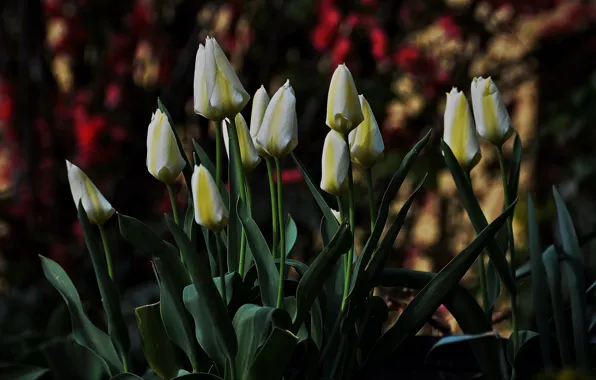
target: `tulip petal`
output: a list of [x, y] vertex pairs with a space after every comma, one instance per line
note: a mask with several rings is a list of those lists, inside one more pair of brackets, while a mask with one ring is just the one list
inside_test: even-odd
[[179, 176], [186, 163], [178, 147], [175, 135], [169, 122], [167, 116], [158, 109], [154, 114], [148, 129], [147, 144], [147, 157], [146, 161], [148, 170], [155, 178], [167, 184], [173, 183]]
[[[242, 166], [245, 173], [249, 173], [253, 171], [260, 162], [261, 160], [255, 147], [246, 122], [244, 118], [241, 114], [237, 114], [235, 120], [236, 129], [240, 148]], [[229, 134], [228, 128], [229, 120], [225, 119], [223, 127], [223, 135], [225, 148], [229, 159]]]
[[357, 90], [352, 75], [344, 63], [337, 67], [332, 77], [329, 89], [327, 107], [326, 124], [331, 128], [345, 134], [356, 128], [364, 119], [361, 108]]
[[470, 170], [477, 164], [481, 157], [480, 147], [473, 119], [468, 102], [463, 92], [459, 92], [454, 87], [451, 92], [447, 94], [447, 100], [444, 117], [444, 139], [451, 149], [461, 166], [466, 170]]
[[252, 137], [255, 147], [259, 155], [260, 156], [264, 157], [268, 156], [267, 152], [258, 144], [257, 140], [257, 136], [263, 120], [266, 109], [270, 101], [269, 96], [263, 85], [258, 89], [253, 97], [252, 109], [251, 110], [250, 129], [250, 133]]
[[496, 86], [490, 77], [485, 79], [481, 77], [473, 80], [471, 86], [472, 102], [476, 124], [477, 131], [480, 136], [495, 145], [500, 146], [512, 135], [513, 131], [511, 120], [506, 107]]
[[384, 145], [380, 130], [377, 123], [376, 119], [368, 102], [363, 95], [359, 95], [364, 120], [357, 128], [350, 132], [349, 137], [351, 156], [352, 161], [356, 162], [366, 168], [370, 168], [384, 152]]
[[70, 188], [76, 208], [81, 201], [91, 223], [102, 225], [115, 213], [115, 210], [83, 171], [77, 166], [66, 160], [67, 172]]
[[193, 193], [193, 199], [195, 219], [196, 223], [214, 232], [219, 232], [227, 225], [229, 214], [218, 190], [214, 180], [206, 168], [202, 165], [195, 166], [191, 181]]
[[323, 148], [322, 163], [322, 175], [320, 185], [321, 189], [332, 195], [339, 195], [346, 190], [347, 180], [346, 182], [350, 160], [348, 146], [342, 134], [332, 129], [326, 136]]

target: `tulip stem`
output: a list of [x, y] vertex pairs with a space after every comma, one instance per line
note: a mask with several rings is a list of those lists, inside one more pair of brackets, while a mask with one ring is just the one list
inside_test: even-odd
[[[508, 185], [505, 162], [503, 155], [502, 146], [496, 146], [497, 154], [500, 167], [501, 176], [504, 194], [504, 207], [508, 207], [510, 204], [508, 189]], [[514, 352], [517, 352], [519, 345], [519, 338], [517, 322], [517, 294], [511, 294], [512, 328], [512, 335], [514, 348]], [[512, 224], [513, 220], [513, 216], [510, 214], [507, 219], [508, 242], [510, 254], [510, 269], [514, 277], [515, 275], [515, 248]]]
[[336, 197], [338, 208], [338, 209], [340, 216], [340, 223], [342, 223], [345, 219], [345, 214], [342, 200], [343, 199], [339, 196]]
[[285, 230], [284, 226], [283, 203], [282, 193], [283, 187], [280, 159], [275, 158], [276, 171], [277, 177], [277, 198], [279, 225], [279, 230], [280, 242], [279, 246], [280, 262], [280, 271], [279, 269], [280, 277], [278, 291], [277, 308], [282, 308], [284, 297], [284, 288], [285, 258], [286, 255], [285, 250]]
[[[247, 242], [246, 237], [246, 233], [244, 229], [242, 229], [241, 244], [240, 251], [239, 268], [239, 272], [240, 276], [244, 277], [244, 271], [246, 256]], [[245, 177], [245, 183], [246, 203], [249, 213], [252, 213], [251, 200], [251, 195], [250, 184]]]
[[102, 224], [98, 224], [99, 229], [104, 249], [105, 256], [107, 264], [107, 268], [110, 279], [114, 280], [113, 279], [113, 275], [112, 264], [111, 254], [107, 237], [105, 230]]
[[169, 195], [172, 208], [173, 217], [176, 224], [179, 225], [179, 219], [178, 212], [176, 204], [176, 197], [173, 190], [171, 185], [167, 184], [166, 185]]
[[[353, 258], [355, 250], [354, 243], [354, 230], [355, 216], [354, 193], [353, 174], [351, 158], [350, 158], [348, 169], [348, 183], [349, 189], [348, 193], [349, 197], [349, 218], [350, 230], [352, 234], [352, 245], [348, 253], [345, 258], [346, 268], [346, 274], [344, 282], [344, 293], [341, 308], [343, 311], [349, 293], [352, 271]], [[343, 134], [347, 145], [349, 148], [349, 141], [348, 134]], [[349, 149], [348, 150], [348, 155], [351, 156]]]
[[215, 130], [216, 152], [216, 182], [218, 191], [221, 193], [222, 181], [222, 151], [221, 147], [222, 139], [222, 134], [223, 122], [215, 122]]
[[373, 186], [372, 171], [370, 167], [365, 170], [365, 177], [367, 188], [369, 205], [370, 223], [371, 233], [374, 228], [375, 224], [375, 207], [374, 190]]
[[227, 307], [227, 298], [225, 282], [225, 275], [226, 273], [224, 253], [220, 239], [222, 239], [218, 232], [214, 235], [215, 239], [218, 257], [219, 271], [220, 283], [222, 292], [222, 296], [224, 303]]
[[265, 159], [267, 167], [269, 183], [270, 195], [271, 199], [272, 227], [273, 231], [272, 248], [272, 254], [274, 259], [278, 258], [277, 257], [278, 244], [279, 234], [278, 219], [277, 198], [275, 185], [274, 178], [274, 163], [272, 157], [266, 157]]

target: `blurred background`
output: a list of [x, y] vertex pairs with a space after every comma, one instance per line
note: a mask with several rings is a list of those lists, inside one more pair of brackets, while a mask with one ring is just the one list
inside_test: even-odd
[[[527, 261], [525, 232], [526, 194], [535, 193], [545, 246], [556, 237], [550, 187], [555, 184], [567, 200], [581, 235], [596, 228], [596, 178], [596, 3], [589, 0], [318, 0], [226, 1], [158, 0], [1, 0], [0, 13], [0, 337], [43, 334], [49, 324], [69, 324], [60, 297], [43, 278], [37, 254], [50, 257], [67, 269], [95, 321], [102, 321], [99, 296], [68, 185], [64, 159], [68, 159], [85, 170], [118, 212], [144, 220], [167, 238], [162, 214], [171, 211], [167, 190], [145, 170], [146, 131], [158, 97], [167, 105], [189, 155], [193, 139], [214, 155], [213, 126], [193, 112], [192, 89], [195, 53], [206, 36], [215, 37], [230, 59], [247, 91], [252, 95], [262, 83], [271, 96], [288, 78], [296, 91], [300, 133], [296, 153], [318, 183], [323, 139], [328, 130], [324, 122], [328, 83], [335, 67], [344, 61], [353, 73], [358, 90], [367, 97], [382, 129], [386, 150], [385, 158], [373, 169], [377, 204], [390, 177], [403, 156], [430, 127], [435, 134], [391, 207], [395, 213], [424, 172], [431, 173], [394, 247], [390, 265], [429, 271], [437, 271], [474, 238], [474, 232], [456, 196], [455, 186], [439, 152], [445, 95], [454, 85], [468, 93], [473, 76], [492, 76], [498, 85], [524, 146], [519, 201], [514, 223], [520, 265]], [[119, 236], [116, 217], [106, 224], [115, 256], [115, 277], [122, 295], [127, 318], [134, 324], [134, 307], [156, 301], [156, 285], [149, 258], [125, 243]], [[300, 237], [292, 256], [308, 262], [320, 248], [320, 212], [289, 158], [282, 179], [286, 184], [286, 209], [297, 222]], [[493, 149], [483, 145], [483, 159], [471, 173], [475, 189], [489, 220], [499, 215], [503, 202], [498, 163]], [[261, 165], [251, 176], [255, 218], [269, 237], [270, 214], [265, 166]], [[359, 227], [356, 234], [359, 248], [368, 235], [368, 218], [362, 173], [356, 171]], [[384, 290], [397, 310], [410, 296], [406, 292], [390, 289]], [[478, 287], [476, 272], [470, 271], [463, 282], [474, 293]], [[502, 331], [508, 331], [506, 302], [498, 307]], [[177, 184], [179, 207], [186, 207], [187, 195], [183, 183]], [[526, 324], [530, 323], [531, 310], [523, 308]], [[250, 105], [242, 114], [249, 119]]]

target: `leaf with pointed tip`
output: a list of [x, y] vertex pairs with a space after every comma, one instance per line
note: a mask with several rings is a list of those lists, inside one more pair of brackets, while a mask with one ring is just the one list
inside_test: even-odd
[[[518, 352], [514, 352], [513, 340], [511, 338], [507, 343], [507, 348], [506, 346], [507, 354], [507, 359], [510, 364], [515, 368], [518, 362], [517, 358], [520, 353], [527, 349], [531, 345], [532, 341], [539, 339], [539, 334], [533, 331], [527, 330], [518, 330], [519, 340], [519, 347], [517, 351]], [[546, 338], [548, 339], [551, 337], [547, 334]]]
[[286, 239], [285, 237], [286, 245], [286, 256], [289, 257], [294, 246], [296, 242], [298, 233], [296, 224], [290, 214], [288, 216], [285, 227], [285, 231]]

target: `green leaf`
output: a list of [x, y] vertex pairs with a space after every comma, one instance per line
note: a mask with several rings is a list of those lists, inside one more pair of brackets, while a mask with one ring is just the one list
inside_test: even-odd
[[159, 303], [156, 303], [135, 308], [135, 312], [144, 356], [152, 370], [160, 377], [168, 379], [175, 377], [178, 369], [174, 347], [170, 341], [162, 321]]
[[532, 294], [536, 320], [536, 324], [538, 329], [541, 349], [544, 366], [549, 369], [552, 365], [550, 341], [549, 312], [549, 303], [548, 284], [544, 267], [541, 255], [539, 229], [535, 211], [534, 203], [531, 196], [528, 194], [528, 241], [532, 279]]
[[289, 257], [297, 239], [298, 233], [296, 223], [289, 214], [285, 226], [286, 256]]
[[508, 177], [508, 191], [509, 199], [515, 199], [518, 195], [519, 182], [521, 167], [523, 148], [520, 136], [517, 133], [514, 140], [512, 160]]
[[353, 238], [347, 223], [343, 223], [331, 241], [316, 258], [300, 281], [297, 291], [297, 304], [296, 313], [293, 319], [293, 332], [297, 332], [311, 308], [313, 303], [323, 287], [325, 281], [329, 272], [333, 267], [341, 256], [352, 244]]
[[184, 218], [184, 230], [187, 235], [192, 241], [195, 239], [196, 227], [194, 211], [194, 201], [191, 194], [189, 194], [188, 206]]
[[112, 380], [142, 380], [143, 378], [131, 373], [121, 373], [109, 379]]
[[16, 364], [12, 364], [7, 366], [0, 365], [0, 373], [1, 371], [0, 379], [23, 380], [34, 380], [38, 379], [48, 372], [48, 369], [39, 367], [24, 365]]
[[564, 265], [570, 296], [571, 309], [575, 351], [577, 364], [579, 368], [588, 369], [589, 361], [589, 352], [586, 295], [584, 291], [586, 284], [583, 266], [583, 256], [571, 217], [564, 202], [556, 188], [553, 185], [553, 191], [557, 212], [557, 217], [562, 241], [562, 245], [564, 252], [576, 260], [578, 268], [573, 268], [573, 261], [566, 260]]
[[94, 325], [90, 321], [84, 311], [81, 302], [80, 297], [74, 285], [66, 273], [57, 263], [50, 259], [40, 255], [41, 263], [44, 275], [54, 288], [59, 291], [67, 306], [70, 314], [74, 338], [78, 344], [87, 348], [96, 353], [105, 360], [109, 367], [111, 373], [117, 373], [122, 371], [123, 365], [119, 358], [112, 342], [106, 334]]
[[175, 378], [175, 379], [186, 380], [223, 380], [223, 379], [215, 375], [207, 373], [191, 373], [193, 374], [188, 374], [181, 376]]
[[120, 297], [116, 286], [109, 275], [105, 254], [99, 242], [100, 240], [93, 230], [81, 201], [78, 206], [78, 216], [87, 247], [90, 255], [107, 320], [108, 328], [108, 333], [118, 353], [121, 358], [127, 357], [130, 346], [130, 341], [127, 326], [120, 307]]
[[55, 379], [90, 380], [101, 380], [110, 375], [110, 370], [104, 360], [94, 352], [88, 348], [80, 345], [71, 336], [65, 339], [53, 339], [41, 345], [40, 350], [43, 354], [50, 368], [51, 373]]
[[238, 374], [248, 374], [251, 370], [251, 365], [256, 356], [259, 348], [266, 340], [271, 329], [275, 326], [281, 326], [285, 328], [289, 328], [291, 324], [290, 317], [286, 311], [270, 307], [264, 307], [252, 304], [246, 304], [239, 308], [234, 317], [233, 324], [239, 341], [238, 352], [236, 359], [236, 369]]
[[187, 312], [182, 299], [182, 293], [185, 287], [191, 283], [188, 273], [177, 254], [175, 249], [159, 238], [148, 226], [136, 219], [122, 214], [118, 214], [119, 223], [121, 235], [128, 241], [140, 250], [155, 257], [154, 264], [160, 280], [160, 310], [165, 329], [171, 341], [184, 351], [194, 369], [205, 363], [207, 358], [193, 338], [193, 323], [190, 316]]
[[[170, 217], [166, 215], [166, 223], [172, 234], [182, 254], [189, 271], [191, 278], [200, 301], [199, 308], [204, 319], [197, 320], [197, 316], [189, 309], [197, 324], [197, 333], [200, 328], [207, 328], [213, 331], [213, 336], [216, 341], [211, 343], [218, 348], [221, 355], [228, 360], [233, 360], [237, 352], [237, 342], [235, 333], [225, 305], [211, 276], [208, 260], [205, 255], [200, 255], [195, 252], [189, 239], [175, 222]], [[206, 352], [211, 356], [200, 339], [199, 342]]]
[[382, 362], [385, 357], [392, 352], [409, 336], [416, 333], [428, 320], [444, 301], [446, 297], [459, 282], [485, 247], [489, 240], [493, 237], [513, 211], [517, 200], [515, 200], [505, 211], [477, 236], [475, 240], [449, 262], [433, 279], [407, 306], [394, 326], [385, 333], [377, 343], [369, 355], [365, 368], [372, 368]]
[[[528, 348], [533, 341], [539, 339], [539, 334], [533, 331], [527, 330], [518, 330], [519, 340], [519, 347], [517, 352], [514, 352], [514, 346], [512, 338], [507, 343], [507, 358], [509, 362], [514, 368], [518, 366], [515, 364], [519, 362], [516, 359], [519, 353]], [[546, 338], [548, 339], [551, 337], [547, 333]], [[524, 348], [523, 346], [527, 344], [529, 345]], [[551, 368], [546, 366], [545, 366], [545, 368]]]
[[177, 133], [174, 122], [169, 112], [165, 106], [158, 97], [157, 101], [159, 110], [166, 115], [169, 121], [172, 130], [175, 136], [178, 148], [186, 164], [183, 169], [183, 173], [188, 189], [192, 194], [191, 183], [192, 183], [191, 179], [193, 171], [193, 168], [190, 163], [186, 155], [180, 139]]
[[[238, 272], [233, 272], [225, 275], [224, 281], [226, 288], [226, 305], [231, 305], [240, 303], [244, 296], [244, 285], [241, 277]], [[223, 295], [223, 291], [221, 287], [221, 282], [218, 276], [212, 279], [213, 280], [221, 297]]]
[[254, 259], [259, 281], [261, 298], [264, 306], [276, 307], [277, 299], [277, 289], [279, 282], [280, 275], [274, 262], [268, 245], [257, 225], [251, 217], [245, 204], [240, 200], [238, 204], [238, 213], [246, 234], [248, 244], [253, 254]]
[[489, 260], [486, 267], [486, 277], [489, 303], [485, 309], [485, 312], [492, 312], [494, 306], [498, 300], [500, 296], [501, 290], [501, 284], [498, 272], [492, 260]]
[[564, 304], [558, 253], [555, 247], [551, 245], [543, 252], [542, 257], [543, 262], [550, 292], [550, 296], [557, 335], [559, 343], [559, 348], [562, 364], [566, 366], [572, 365], [571, 350], [569, 340], [569, 335], [567, 327], [567, 323], [564, 312]]
[[257, 353], [256, 357], [251, 366], [250, 374], [247, 380], [281, 379], [299, 338], [287, 330], [282, 329], [275, 327], [266, 341]]
[[[326, 303], [324, 304], [326, 307], [325, 329], [330, 332], [332, 331], [339, 315], [340, 315], [342, 300], [343, 302], [344, 283], [346, 271], [345, 268], [346, 263], [345, 260], [338, 260], [332, 269], [324, 285], [326, 296]], [[329, 228], [329, 223], [326, 223], [324, 216], [321, 222], [321, 233], [323, 242], [323, 246], [327, 246], [335, 234]], [[336, 231], [337, 227], [333, 230]]]
[[[441, 147], [447, 166], [452, 175], [456, 185], [459, 197], [477, 233], [485, 229], [488, 223], [484, 214], [468, 180], [463, 170], [447, 144], [442, 139]], [[515, 282], [504, 253], [500, 248], [496, 240], [492, 239], [488, 242], [487, 249], [490, 258], [493, 262], [498, 272], [500, 277], [510, 294], [517, 294]]]

